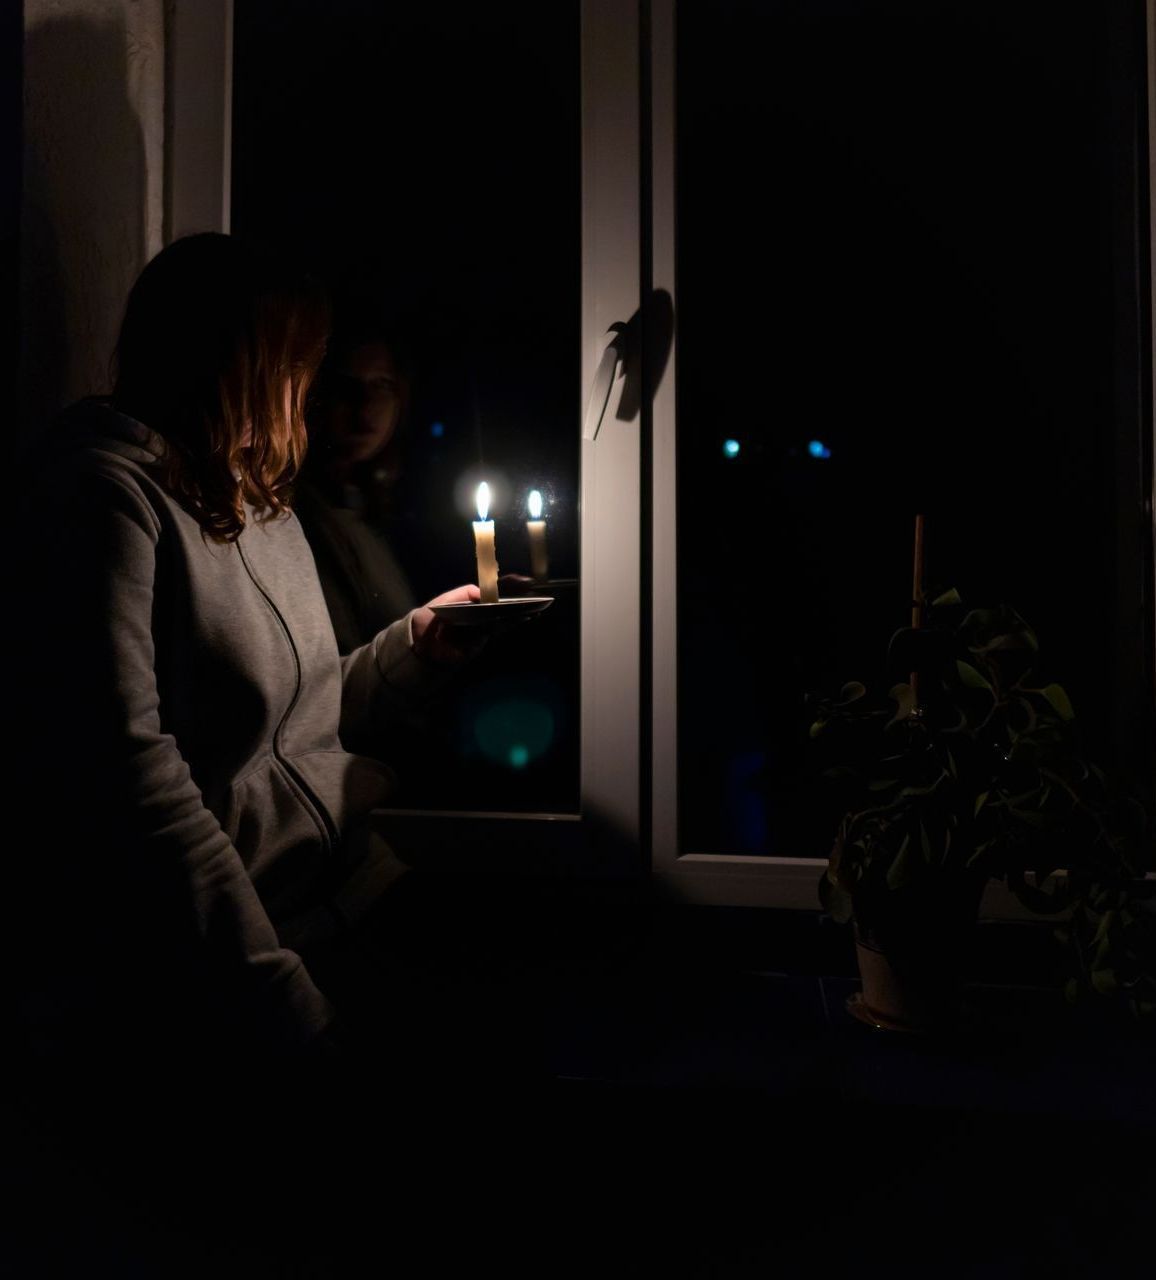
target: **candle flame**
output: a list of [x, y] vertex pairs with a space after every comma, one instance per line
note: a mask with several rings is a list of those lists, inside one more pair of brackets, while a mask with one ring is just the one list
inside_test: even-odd
[[537, 520], [541, 518], [543, 502], [541, 493], [537, 489], [530, 492], [528, 499], [528, 508], [531, 519]]
[[476, 497], [476, 502], [479, 520], [485, 521], [488, 516], [491, 497], [490, 488], [487, 482], [483, 481], [478, 486]]

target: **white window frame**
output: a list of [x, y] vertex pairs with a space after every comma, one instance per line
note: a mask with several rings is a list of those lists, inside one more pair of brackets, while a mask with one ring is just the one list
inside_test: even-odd
[[[698, 903], [815, 909], [825, 856], [769, 857], [681, 851], [677, 802], [676, 340], [651, 404], [628, 422], [619, 417], [625, 377], [618, 368], [596, 439], [583, 439], [581, 458], [581, 815], [393, 813], [390, 831], [407, 857], [455, 850], [446, 865], [499, 870], [532, 858], [541, 869], [614, 877], [650, 873], [681, 900]], [[664, 289], [678, 306], [675, 270], [675, 0], [581, 0], [582, 150], [581, 399], [585, 408], [613, 328], [637, 314], [646, 289]], [[193, 230], [229, 230], [233, 0], [174, 0], [169, 9], [165, 241]], [[1150, 192], [1156, 189], [1156, 2], [1147, 0]], [[983, 914], [1001, 919], [1028, 915], [1002, 884], [991, 884]], [[1151, 260], [1156, 274], [1156, 222], [1152, 219]], [[650, 557], [644, 564], [643, 514]]]

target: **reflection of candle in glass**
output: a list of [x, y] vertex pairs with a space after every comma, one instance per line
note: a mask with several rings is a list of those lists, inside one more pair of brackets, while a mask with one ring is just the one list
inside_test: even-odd
[[532, 576], [539, 581], [545, 581], [548, 576], [548, 559], [546, 543], [546, 529], [545, 522], [542, 518], [542, 498], [539, 491], [534, 490], [529, 493], [528, 506], [531, 519], [526, 524], [530, 542], [530, 555]]
[[478, 582], [481, 593], [481, 601], [485, 603], [498, 603], [498, 567], [495, 554], [494, 522], [486, 518], [489, 512], [490, 496], [489, 485], [483, 481], [478, 487], [476, 499], [479, 520], [472, 523], [475, 536]]

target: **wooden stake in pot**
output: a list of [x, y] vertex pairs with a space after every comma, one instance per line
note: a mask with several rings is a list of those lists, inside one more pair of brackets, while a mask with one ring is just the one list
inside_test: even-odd
[[[923, 604], [924, 540], [924, 515], [918, 513], [915, 517], [914, 550], [911, 627], [914, 631], [920, 629], [922, 624]], [[916, 713], [919, 708], [919, 674], [917, 670], [913, 670], [910, 675], [910, 682]]]

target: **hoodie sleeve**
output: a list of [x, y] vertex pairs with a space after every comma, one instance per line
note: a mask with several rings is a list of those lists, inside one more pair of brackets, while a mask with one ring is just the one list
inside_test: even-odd
[[417, 655], [413, 646], [413, 620], [416, 609], [411, 611], [378, 633], [371, 641], [341, 658], [343, 695], [340, 736], [347, 749], [355, 750], [374, 738], [377, 728], [394, 716], [414, 710], [450, 683], [457, 673], [453, 667], [439, 666]]
[[[97, 965], [113, 954], [122, 973], [151, 976], [153, 983], [171, 982], [174, 1002], [182, 989], [208, 1013], [261, 1045], [290, 1048], [310, 1040], [330, 1022], [334, 1013], [295, 953], [280, 944], [239, 854], [206, 804], [175, 739], [161, 727], [153, 632], [160, 521], [132, 479], [112, 468], [87, 468], [40, 507], [42, 563], [32, 581], [29, 617], [37, 620], [37, 643], [26, 648], [29, 684], [38, 690], [32, 740], [39, 738], [40, 765], [33, 776], [60, 813], [39, 880], [56, 911], [57, 924], [72, 922], [70, 948], [82, 934]], [[150, 1008], [124, 1013], [149, 1021]], [[124, 991], [113, 991], [108, 999], [125, 1001]]]

